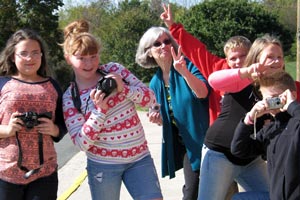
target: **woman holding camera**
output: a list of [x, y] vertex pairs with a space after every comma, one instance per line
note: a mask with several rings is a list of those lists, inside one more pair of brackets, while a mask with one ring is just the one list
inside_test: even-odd
[[156, 170], [148, 148], [143, 128], [134, 105], [137, 104], [143, 107], [148, 107], [155, 103], [155, 97], [152, 91], [123, 66], [117, 63], [108, 63], [103, 65], [99, 65], [99, 58], [100, 46], [96, 38], [89, 33], [89, 25], [87, 21], [83, 20], [79, 20], [71, 23], [64, 28], [64, 43], [62, 44], [67, 63], [71, 65], [75, 75], [74, 80], [65, 92], [63, 98], [63, 107], [66, 124], [73, 143], [83, 151], [85, 151], [87, 156], [87, 162], [88, 182], [90, 187], [91, 195], [93, 200], [116, 200], [120, 199], [120, 195], [121, 183], [123, 182], [133, 199], [162, 199], [162, 195]]
[[66, 127], [63, 119], [62, 104], [62, 92], [57, 82], [47, 75], [47, 64], [45, 44], [42, 39], [35, 31], [27, 29], [22, 29], [15, 32], [8, 40], [6, 46], [1, 53], [0, 62], [0, 69], [1, 73], [0, 82], [0, 165], [0, 200], [17, 200], [32, 199], [41, 200], [56, 200], [58, 187], [57, 160], [57, 155], [54, 146], [54, 142], [58, 142], [66, 133]]
[[151, 122], [163, 125], [162, 163], [162, 177], [169, 175], [170, 178], [174, 178], [177, 170], [183, 168], [184, 172], [185, 184], [183, 187], [183, 199], [193, 200], [197, 199], [201, 153], [202, 146], [205, 134], [209, 124], [208, 105], [208, 96], [209, 88], [208, 83], [193, 63], [181, 56], [181, 51], [167, 29], [162, 27], [152, 27], [144, 33], [140, 40], [136, 55], [136, 62], [143, 67], [147, 68], [154, 67], [158, 67], [157, 71], [150, 83], [150, 87], [154, 92], [158, 102], [161, 106], [160, 112], [155, 112], [149, 113], [149, 118]]

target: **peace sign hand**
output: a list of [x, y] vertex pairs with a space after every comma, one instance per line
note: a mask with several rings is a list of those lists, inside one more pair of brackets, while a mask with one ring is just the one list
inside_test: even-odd
[[160, 16], [160, 17], [164, 22], [167, 27], [170, 28], [173, 23], [174, 23], [171, 11], [170, 5], [169, 3], [167, 8], [165, 4], [163, 4], [163, 7], [164, 11]]
[[272, 73], [277, 70], [279, 70], [276, 68], [272, 69], [271, 66], [273, 65], [275, 61], [269, 62], [271, 63], [266, 63], [267, 59], [267, 57], [263, 59], [262, 63], [258, 62], [259, 63], [255, 63], [249, 66], [247, 70], [248, 70], [249, 78], [250, 76], [252, 80], [256, 80], [260, 78], [262, 75]]
[[176, 56], [176, 53], [173, 47], [171, 47], [171, 52], [173, 59], [173, 63], [174, 67], [176, 70], [177, 71], [183, 76], [185, 76], [188, 70], [187, 70], [186, 66], [186, 62], [183, 55], [182, 55], [181, 51], [181, 47], [180, 45], [178, 49], [178, 53]]

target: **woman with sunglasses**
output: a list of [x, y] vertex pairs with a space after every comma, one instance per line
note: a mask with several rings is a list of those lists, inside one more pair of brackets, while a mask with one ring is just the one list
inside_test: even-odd
[[[162, 177], [168, 176], [173, 179], [177, 170], [183, 168], [184, 172], [185, 183], [183, 187], [183, 199], [193, 200], [197, 199], [199, 179], [199, 175], [201, 152], [204, 136], [209, 124], [208, 105], [208, 99], [209, 87], [207, 82], [195, 65], [182, 56], [180, 48], [172, 37], [167, 29], [162, 27], [152, 27], [144, 33], [140, 40], [136, 55], [136, 62], [144, 68], [158, 67], [157, 71], [150, 83], [150, 87], [154, 92], [158, 102], [161, 106], [160, 112], [153, 112], [149, 113], [149, 120], [154, 123], [162, 124], [163, 135], [162, 152]], [[175, 52], [179, 52], [177, 56]]]

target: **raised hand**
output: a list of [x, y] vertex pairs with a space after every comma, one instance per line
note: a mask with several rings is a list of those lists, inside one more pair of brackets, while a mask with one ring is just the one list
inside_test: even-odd
[[173, 64], [176, 71], [181, 74], [181, 75], [189, 86], [191, 90], [195, 93], [198, 98], [206, 98], [208, 94], [208, 89], [206, 84], [200, 79], [189, 71], [187, 67], [186, 61], [184, 57], [181, 53], [181, 46], [179, 46], [178, 49], [178, 54], [176, 54], [174, 49], [175, 48], [171, 47], [171, 52], [173, 59]]
[[249, 115], [251, 119], [253, 119], [261, 117], [261, 116], [270, 112], [271, 111], [267, 109], [268, 105], [266, 100], [264, 99], [265, 100], [258, 101], [247, 114], [248, 115]]
[[171, 11], [170, 5], [169, 3], [167, 7], [164, 3], [163, 6], [164, 11], [160, 16], [160, 17], [164, 22], [167, 27], [170, 28], [173, 23], [174, 23]]
[[171, 47], [171, 52], [173, 59], [173, 63], [174, 67], [176, 70], [177, 71], [183, 76], [185, 76], [188, 70], [187, 70], [186, 66], [186, 62], [183, 55], [182, 55], [181, 51], [181, 47], [180, 45], [178, 49], [178, 53], [176, 56], [176, 53], [173, 47]]
[[281, 101], [284, 105], [282, 109], [280, 110], [282, 111], [286, 111], [288, 107], [291, 103], [297, 99], [297, 94], [296, 92], [292, 92], [292, 91], [288, 89], [289, 90], [287, 90], [280, 95], [279, 96], [281, 100]]
[[271, 66], [276, 62], [274, 61], [273, 61], [267, 64], [266, 63], [267, 58], [265, 58], [262, 63], [255, 63], [251, 65], [247, 68], [248, 76], [250, 78], [253, 80], [255, 80], [259, 79], [259, 77], [265, 74], [271, 73], [275, 71], [280, 70], [279, 68], [274, 68], [274, 70]]

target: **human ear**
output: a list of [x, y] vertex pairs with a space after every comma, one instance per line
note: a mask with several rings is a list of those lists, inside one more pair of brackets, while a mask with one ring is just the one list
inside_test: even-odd
[[66, 61], [68, 65], [72, 65], [71, 64], [70, 60], [69, 55], [65, 54], [64, 56]]

